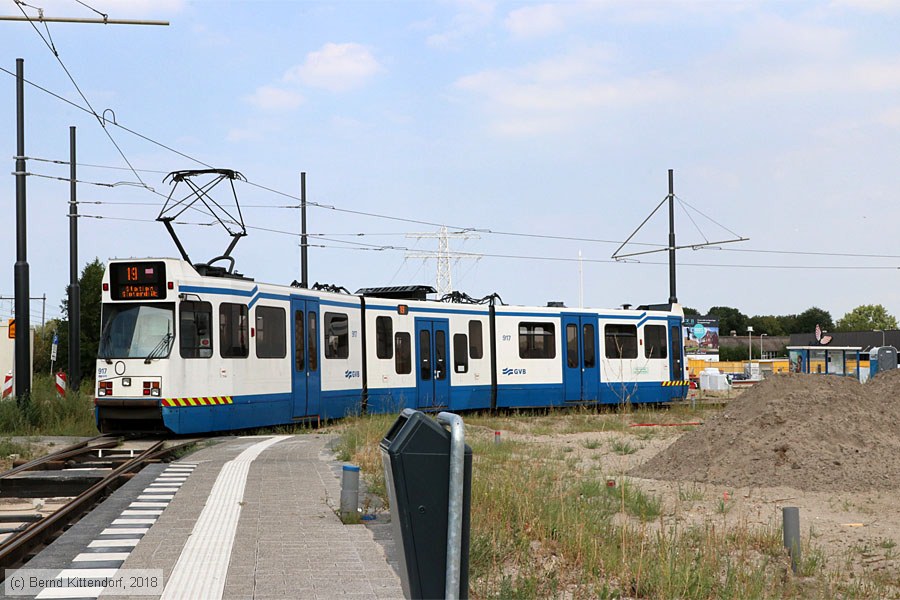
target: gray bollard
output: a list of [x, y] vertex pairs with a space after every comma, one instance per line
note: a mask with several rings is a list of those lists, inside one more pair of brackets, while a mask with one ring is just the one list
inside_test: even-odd
[[342, 478], [340, 502], [340, 515], [342, 520], [346, 522], [349, 519], [356, 519], [358, 511], [359, 475], [360, 467], [353, 465], [344, 465], [342, 471]]
[[800, 530], [799, 507], [783, 507], [783, 536], [784, 546], [788, 551], [791, 558], [791, 563], [792, 571], [796, 574], [801, 557], [801, 543]]

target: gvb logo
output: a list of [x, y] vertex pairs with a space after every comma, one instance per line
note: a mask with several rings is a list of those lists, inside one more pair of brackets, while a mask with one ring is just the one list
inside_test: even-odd
[[348, 370], [346, 371], [345, 372], [345, 378], [356, 378], [360, 377], [360, 371]]
[[507, 376], [518, 375], [526, 375], [526, 369], [522, 368], [523, 369], [503, 368], [501, 372], [502, 374]]

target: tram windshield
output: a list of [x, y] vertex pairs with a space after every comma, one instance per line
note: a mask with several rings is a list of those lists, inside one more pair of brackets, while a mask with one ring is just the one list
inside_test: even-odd
[[168, 357], [173, 346], [174, 332], [174, 304], [170, 303], [139, 304], [130, 303], [126, 304], [104, 304], [102, 308], [102, 332], [98, 354], [100, 359], [142, 358], [148, 362], [152, 359], [164, 358]]

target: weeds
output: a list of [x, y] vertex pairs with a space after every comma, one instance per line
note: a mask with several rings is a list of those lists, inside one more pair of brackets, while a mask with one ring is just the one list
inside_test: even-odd
[[[469, 568], [470, 596], [485, 599], [602, 598], [758, 599], [836, 597], [870, 600], [884, 597], [895, 581], [886, 575], [850, 581], [825, 573], [825, 557], [809, 534], [796, 578], [790, 574], [790, 560], [784, 551], [780, 525], [751, 525], [723, 518], [732, 504], [723, 497], [718, 504], [722, 516], [695, 526], [683, 526], [680, 520], [664, 513], [661, 497], [646, 492], [620, 474], [610, 478], [595, 469], [574, 469], [576, 444], [551, 449], [505, 436], [501, 444], [492, 443], [494, 430], [535, 435], [570, 433], [574, 430], [617, 431], [631, 418], [649, 422], [650, 416], [621, 413], [612, 416], [585, 409], [573, 409], [566, 414], [574, 422], [568, 425], [560, 414], [483, 416], [467, 419], [467, 442], [473, 450]], [[340, 458], [359, 464], [367, 478], [382, 478], [378, 444], [394, 416], [349, 419], [341, 425]], [[677, 488], [679, 501], [703, 501], [702, 486], [690, 484]], [[611, 452], [633, 454], [638, 448], [622, 440], [610, 444]], [[890, 539], [878, 545], [889, 552], [897, 545]], [[667, 415], [676, 420], [697, 419], [692, 415]], [[579, 443], [590, 450], [587, 440]]]
[[618, 440], [613, 440], [610, 444], [611, 450], [617, 454], [624, 455], [629, 455], [634, 453], [638, 450], [636, 447], [631, 445], [629, 442], [617, 439]]
[[97, 432], [93, 410], [92, 382], [87, 380], [82, 383], [82, 391], [69, 391], [61, 398], [56, 393], [54, 380], [47, 375], [35, 375], [31, 395], [21, 406], [14, 398], [0, 402], [0, 432], [7, 435], [46, 435], [95, 436]]
[[678, 485], [678, 497], [680, 501], [685, 502], [702, 501], [704, 496], [702, 490], [696, 483], [692, 483], [688, 488], [683, 487], [680, 482]]

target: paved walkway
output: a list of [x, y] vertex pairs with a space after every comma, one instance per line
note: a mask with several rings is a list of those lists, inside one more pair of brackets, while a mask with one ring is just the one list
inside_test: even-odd
[[166, 585], [162, 598], [307, 599], [403, 599], [399, 578], [387, 561], [384, 551], [364, 525], [343, 525], [333, 510], [339, 505], [340, 483], [331, 454], [326, 448], [330, 435], [309, 435], [235, 438], [196, 452], [186, 459], [197, 466], [123, 564], [122, 569], [162, 569]]

